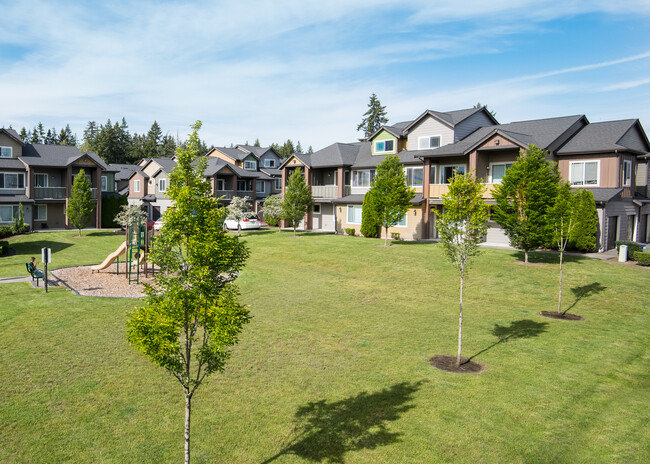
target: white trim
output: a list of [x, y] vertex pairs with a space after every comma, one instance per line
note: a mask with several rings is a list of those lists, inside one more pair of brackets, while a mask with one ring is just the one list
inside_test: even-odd
[[3, 176], [3, 180], [3, 185], [6, 185], [6, 180], [4, 176], [9, 175], [14, 175], [22, 177], [22, 179], [23, 187], [20, 187], [20, 181], [17, 176], [17, 186], [15, 187], [8, 187], [4, 186], [0, 188], [0, 190], [20, 190], [25, 188], [25, 173], [23, 172], [10, 172], [2, 171], [4, 172], [0, 172], [0, 176]]
[[[569, 179], [569, 182], [572, 187], [598, 187], [600, 184], [600, 160], [590, 160], [588, 161], [571, 161], [569, 167], [569, 171], [568, 175]], [[597, 163], [597, 171], [596, 184], [585, 184], [586, 163]], [[572, 169], [573, 165], [577, 165], [578, 164], [583, 164], [582, 175], [582, 184], [574, 184], [571, 179]]]
[[281, 190], [282, 188], [282, 179], [281, 177], [279, 178], [275, 178], [274, 181], [274, 189], [277, 190]]
[[158, 191], [161, 192], [166, 192], [167, 188], [166, 186], [167, 180], [167, 178], [161, 178], [159, 179], [158, 180]]
[[[277, 160], [270, 158], [265, 158], [264, 161], [264, 167], [269, 168], [275, 168], [275, 161]], [[273, 163], [272, 165], [269, 163]]]
[[362, 205], [347, 205], [347, 209], [346, 213], [347, 213], [346, 219], [347, 224], [360, 225], [361, 225], [361, 221], [359, 222], [352, 222], [348, 219], [350, 219], [350, 208], [359, 208], [361, 212], [361, 218], [362, 216]]
[[140, 193], [141, 189], [140, 180], [138, 179], [134, 179], [134, 193]]
[[[419, 136], [418, 139], [418, 149], [427, 149], [438, 148], [441, 146], [442, 140], [442, 135], [427, 135], [425, 136]], [[433, 147], [431, 146], [430, 142], [432, 138], [436, 138], [437, 137], [438, 139], [438, 145]], [[429, 143], [426, 147], [423, 147], [421, 141], [427, 139]]]
[[[0, 146], [0, 157], [5, 158], [12, 158], [13, 156], [13, 147], [9, 146]], [[9, 151], [9, 156], [6, 156], [1, 153], [5, 150], [3, 149], [8, 149]]]
[[442, 175], [444, 168], [451, 167], [463, 167], [465, 174], [467, 171], [467, 164], [461, 164], [463, 163], [459, 164], [452, 164], [442, 165], [440, 166], [439, 175], [439, 184], [442, 185], [448, 185], [450, 184], [446, 182], [447, 181], [443, 182]]
[[[408, 186], [415, 187], [422, 187], [424, 184], [424, 166], [408, 166], [404, 167], [404, 172], [406, 179], [406, 183]], [[409, 184], [409, 178], [408, 171], [411, 170], [421, 170], [422, 172], [422, 183], [418, 185], [413, 184]]]
[[[314, 204], [313, 207], [313, 213], [316, 214], [321, 214], [321, 205], [319, 204]], [[318, 211], [316, 210], [318, 207]]]
[[[374, 153], [389, 154], [397, 153], [396, 152], [397, 142], [397, 138], [391, 138], [387, 139], [377, 140], [373, 142], [374, 152]], [[389, 142], [389, 141], [393, 143], [393, 148], [390, 150], [383, 150], [381, 151], [377, 149], [377, 144], [382, 143]]]
[[[34, 213], [34, 221], [47, 221], [47, 205], [45, 204], [38, 204], [34, 205], [35, 212]], [[39, 217], [38, 214], [39, 208], [44, 208], [45, 210], [45, 214], [43, 218]]]
[[101, 178], [101, 191], [104, 192], [108, 191], [108, 179], [106, 175], [102, 175]]
[[[625, 187], [630, 187], [632, 182], [632, 161], [628, 160], [623, 160], [622, 179], [622, 186]], [[625, 165], [629, 166], [628, 172], [629, 176], [629, 178], [626, 183], [626, 181], [625, 170], [626, 172]]]
[[407, 210], [407, 211], [404, 215], [404, 225], [396, 224], [393, 226], [391, 227], [402, 228], [407, 228], [408, 226], [408, 219], [409, 211], [411, 210]]
[[[243, 165], [245, 170], [254, 171], [258, 170], [257, 169], [257, 162], [254, 160], [244, 160]], [[252, 167], [252, 168], [247, 167], [247, 165], [249, 162]]]
[[216, 183], [217, 189], [218, 191], [222, 191], [226, 190], [225, 187], [225, 180], [223, 179], [216, 179]]
[[496, 182], [494, 181], [493, 174], [493, 167], [499, 165], [505, 165], [506, 167], [504, 171], [504, 175], [508, 168], [507, 165], [509, 164], [512, 166], [515, 162], [514, 160], [512, 161], [493, 162], [489, 163], [489, 183], [495, 184], [496, 183], [500, 184], [501, 182], [502, 181]]
[[[436, 179], [439, 173], [438, 165], [436, 164], [431, 164], [430, 167], [430, 174], [429, 184], [432, 185], [437, 184], [437, 183]], [[431, 170], [433, 170], [433, 175], [431, 175], [432, 174]]]

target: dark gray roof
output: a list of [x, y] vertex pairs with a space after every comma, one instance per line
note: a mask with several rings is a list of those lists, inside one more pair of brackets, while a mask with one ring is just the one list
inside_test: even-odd
[[26, 170], [25, 165], [21, 162], [19, 158], [0, 158], [0, 168], [19, 169], [20, 169], [24, 171]]
[[9, 136], [18, 142], [22, 144], [24, 144], [24, 142], [21, 138], [18, 132], [13, 129], [1, 128], [0, 127], [0, 132], [4, 132]]
[[148, 161], [151, 162], [155, 162], [161, 167], [164, 172], [170, 173], [177, 165], [177, 164], [173, 159], [169, 158], [153, 158]]
[[399, 122], [392, 125], [385, 125], [368, 138], [369, 141], [377, 134], [382, 130], [386, 130], [397, 137], [401, 138], [406, 135], [405, 130], [408, 127], [414, 122], [412, 121], [402, 121], [404, 122]]
[[[300, 155], [299, 158], [302, 162], [304, 159], [309, 159], [310, 163], [310, 167], [316, 168], [342, 166], [349, 166], [353, 165], [357, 157], [360, 147], [365, 143], [361, 142], [357, 142], [355, 143], [335, 143], [324, 148], [310, 155]], [[369, 142], [365, 144], [369, 146]]]
[[619, 143], [628, 130], [639, 121], [635, 119], [591, 123], [584, 127], [556, 153], [560, 155], [567, 154], [597, 152], [609, 152], [627, 150], [636, 151]]
[[43, 144], [25, 144], [23, 148], [21, 159], [30, 166], [38, 166], [65, 167], [72, 164], [76, 161], [85, 156], [89, 157], [103, 169], [105, 170], [109, 168], [97, 154], [90, 152], [81, 152], [76, 146], [70, 146]]
[[444, 122], [453, 127], [477, 112], [481, 111], [485, 111], [494, 122], [498, 122], [494, 118], [483, 106], [479, 108], [472, 108], [442, 112], [431, 110], [427, 110], [414, 120], [409, 123], [404, 129], [404, 132], [408, 132], [408, 130], [422, 120], [425, 116], [432, 116]]
[[481, 127], [462, 140], [453, 144], [449, 144], [431, 151], [423, 156], [432, 157], [467, 154], [483, 141], [497, 133], [501, 134], [523, 147], [535, 143], [539, 148], [546, 149], [574, 124], [584, 117], [584, 115], [574, 115], [570, 116], [513, 122], [512, 123]]
[[137, 165], [127, 164], [109, 164], [108, 166], [111, 171], [115, 172], [115, 180], [118, 181], [128, 180], [133, 172], [141, 169]]
[[137, 168], [133, 171], [131, 173], [127, 179], [129, 179], [134, 176], [133, 175], [137, 174], [141, 175], [144, 179], [149, 179], [149, 176], [138, 166], [135, 167]]
[[237, 145], [237, 148], [239, 148], [254, 154], [255, 156], [259, 158], [260, 157], [270, 150], [277, 155], [277, 153], [270, 147], [259, 147], [248, 145]]
[[243, 160], [247, 157], [252, 154], [256, 159], [258, 156], [250, 151], [237, 148], [220, 147], [216, 147], [215, 149], [230, 157], [235, 160]]
[[605, 203], [611, 200], [620, 194], [624, 190], [621, 188], [585, 188], [592, 192], [594, 196], [595, 203]]
[[283, 172], [279, 169], [275, 168], [270, 168], [262, 167], [264, 168], [260, 168], [260, 171], [265, 173], [270, 176], [275, 177], [281, 177], [282, 173]]

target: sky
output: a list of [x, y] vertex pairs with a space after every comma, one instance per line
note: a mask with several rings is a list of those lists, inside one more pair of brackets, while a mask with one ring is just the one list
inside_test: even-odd
[[414, 119], [426, 110], [446, 111], [469, 108], [478, 103], [487, 104], [500, 122], [583, 114], [592, 122], [637, 118], [650, 129], [650, 0], [488, 0], [333, 1], [287, 0], [259, 1], [113, 1], [109, 2], [0, 0], [0, 126], [31, 129], [39, 122], [59, 130], [68, 123], [80, 140], [88, 121], [126, 120], [131, 132], [146, 133], [155, 119], [166, 133], [185, 138], [195, 120], [204, 122], [200, 135], [209, 145], [222, 146], [259, 140], [263, 146], [289, 139], [316, 150], [336, 142], [353, 142], [363, 135], [356, 130], [373, 92], [387, 108], [389, 124]]

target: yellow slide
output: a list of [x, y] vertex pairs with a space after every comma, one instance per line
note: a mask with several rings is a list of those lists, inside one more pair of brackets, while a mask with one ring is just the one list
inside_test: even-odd
[[99, 271], [105, 269], [111, 265], [119, 256], [125, 253], [127, 246], [126, 241], [120, 245], [117, 250], [109, 255], [101, 264], [91, 267], [92, 271]]

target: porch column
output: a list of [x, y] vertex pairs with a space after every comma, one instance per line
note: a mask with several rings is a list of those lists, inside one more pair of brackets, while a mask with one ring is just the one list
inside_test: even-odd
[[424, 203], [423, 222], [424, 228], [422, 236], [423, 239], [430, 239], [430, 202], [429, 202], [430, 184], [431, 158], [424, 158], [423, 194]]
[[101, 186], [101, 175], [102, 171], [99, 166], [95, 168], [95, 175], [96, 201], [96, 228], [101, 228], [101, 201], [102, 197]]
[[[313, 224], [313, 212], [309, 211], [305, 216], [304, 223], [305, 225], [304, 230], [312, 230]], [[305, 165], [304, 168], [305, 184], [311, 188], [312, 184], [312, 180], [311, 175], [312, 177], [311, 169]]]
[[345, 196], [344, 193], [345, 189], [344, 182], [345, 181], [344, 174], [344, 168], [342, 167], [338, 167], [337, 170], [338, 187], [338, 191], [337, 195], [339, 199]]
[[65, 206], [66, 210], [65, 215], [65, 225], [66, 229], [70, 229], [71, 227], [67, 213], [67, 208], [69, 204], [69, 200], [71, 195], [72, 179], [72, 167], [73, 166], [69, 165], [66, 170], [65, 186], [66, 188], [66, 201]]
[[[284, 197], [286, 181], [287, 179], [287, 170], [285, 167], [281, 172], [281, 195], [282, 199]], [[279, 222], [279, 227], [283, 228], [284, 226], [285, 228], [285, 222], [283, 218]]]
[[477, 171], [478, 155], [478, 151], [474, 151], [470, 153], [469, 158], [469, 167], [468, 171], [473, 173], [474, 177], [477, 177]]

